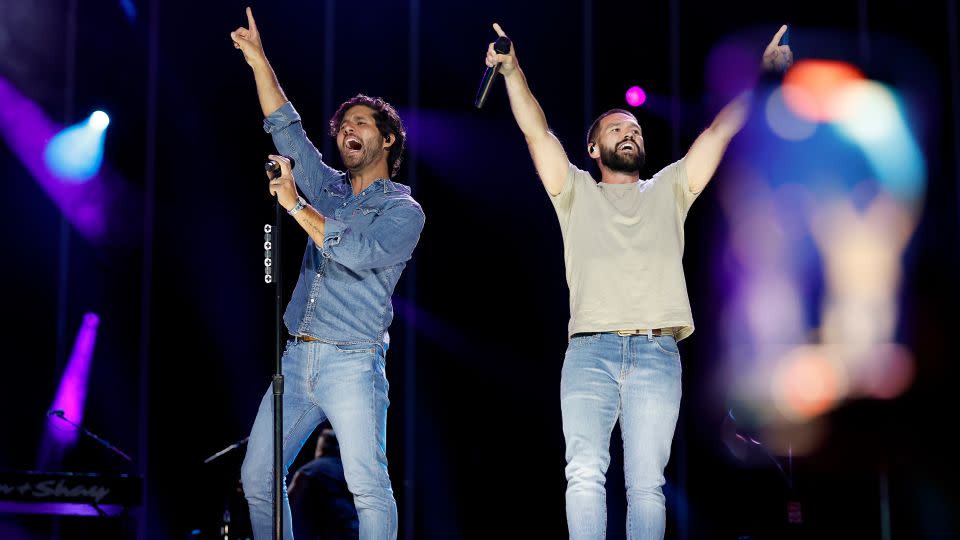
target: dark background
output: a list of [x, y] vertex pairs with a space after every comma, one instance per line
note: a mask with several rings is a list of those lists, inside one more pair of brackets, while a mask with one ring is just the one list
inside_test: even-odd
[[[919, 84], [925, 95], [917, 128], [930, 173], [923, 217], [909, 249], [900, 337], [915, 353], [918, 371], [914, 385], [897, 400], [847, 403], [829, 415], [827, 436], [818, 450], [793, 462], [797, 492], [791, 498], [771, 460], [736, 461], [720, 440], [725, 403], [716, 393], [720, 285], [712, 270], [713, 244], [725, 228], [713, 188], [699, 198], [686, 223], [685, 269], [698, 331], [683, 343], [684, 399], [667, 480], [668, 538], [955, 538], [960, 532], [953, 446], [955, 355], [948, 345], [957, 323], [958, 88], [956, 1], [916, 2], [569, 2], [292, 2], [253, 3], [268, 57], [312, 138], [337, 167], [325, 123], [339, 103], [359, 92], [382, 96], [398, 107], [410, 130], [409, 151], [397, 180], [411, 185], [428, 218], [415, 258], [397, 287], [387, 374], [391, 383], [388, 456], [401, 519], [401, 538], [565, 538], [563, 450], [558, 393], [568, 314], [560, 234], [499, 81], [482, 111], [471, 106], [495, 20], [510, 34], [532, 89], [575, 164], [585, 167], [584, 133], [597, 113], [623, 104], [625, 88], [640, 83], [652, 97], [638, 112], [646, 142], [648, 175], [681, 156], [723, 102], [706, 92], [705, 65], [713, 45], [732, 35], [754, 40], [757, 59], [780, 23], [791, 22], [794, 53], [853, 60], [869, 75]], [[214, 530], [238, 478], [242, 449], [204, 466], [204, 458], [246, 436], [272, 370], [272, 289], [262, 283], [262, 227], [273, 211], [260, 170], [272, 143], [263, 131], [252, 75], [227, 34], [245, 21], [242, 2], [11, 0], [0, 3], [0, 75], [65, 126], [100, 108], [111, 114], [104, 161], [130, 185], [133, 196], [122, 204], [136, 219], [112, 222], [106, 240], [92, 242], [73, 230], [8, 145], [0, 145], [0, 217], [6, 250], [2, 281], [4, 364], [0, 402], [0, 470], [33, 470], [53, 394], [84, 312], [101, 316], [83, 424], [135, 457], [128, 466], [85, 438], [66, 456], [60, 470], [142, 474], [146, 481], [146, 502], [127, 520], [0, 515], [0, 538], [185, 538]], [[620, 446], [615, 435], [609, 482], [609, 538], [622, 538], [625, 507]], [[284, 290], [291, 291], [306, 235], [287, 226]], [[785, 526], [786, 500], [802, 501], [805, 524]], [[823, 32], [844, 37], [834, 50], [818, 39]], [[242, 527], [243, 504], [229, 506]]]

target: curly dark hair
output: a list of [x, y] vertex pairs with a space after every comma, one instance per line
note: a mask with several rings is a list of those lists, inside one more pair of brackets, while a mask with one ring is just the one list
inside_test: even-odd
[[602, 119], [614, 114], [620, 113], [628, 115], [632, 117], [636, 120], [636, 116], [629, 111], [622, 109], [611, 109], [601, 114], [594, 122], [589, 129], [586, 141], [588, 145], [596, 142], [596, 137], [599, 126]]
[[332, 137], [336, 137], [345, 114], [351, 107], [362, 105], [373, 109], [375, 122], [381, 136], [385, 139], [392, 133], [395, 137], [395, 143], [389, 148], [388, 157], [388, 168], [391, 172], [391, 177], [397, 175], [405, 147], [406, 131], [396, 109], [381, 98], [367, 96], [363, 94], [359, 94], [342, 103], [331, 118], [329, 124], [329, 132]]

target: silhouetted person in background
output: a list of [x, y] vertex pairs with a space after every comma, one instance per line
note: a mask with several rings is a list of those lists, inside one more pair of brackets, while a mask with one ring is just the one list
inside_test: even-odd
[[343, 465], [340, 458], [340, 449], [336, 435], [332, 429], [324, 429], [318, 438], [315, 453], [315, 459], [306, 464], [296, 472], [290, 484], [288, 496], [292, 512], [294, 537], [298, 540], [330, 540], [357, 539], [359, 535], [359, 526], [358, 515], [344, 476]]

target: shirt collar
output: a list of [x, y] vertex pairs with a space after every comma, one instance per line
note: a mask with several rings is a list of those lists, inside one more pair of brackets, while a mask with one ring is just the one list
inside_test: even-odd
[[[369, 193], [375, 191], [385, 193], [400, 192], [410, 194], [411, 190], [408, 186], [394, 182], [387, 178], [379, 178], [370, 184], [362, 193]], [[340, 177], [340, 182], [328, 184], [324, 189], [334, 195], [344, 198], [352, 194], [352, 186], [349, 180], [349, 173], [343, 173]]]

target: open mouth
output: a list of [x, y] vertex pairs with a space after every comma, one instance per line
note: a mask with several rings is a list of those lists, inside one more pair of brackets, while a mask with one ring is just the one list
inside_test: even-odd
[[358, 138], [354, 137], [348, 137], [344, 142], [346, 149], [354, 151], [358, 151], [362, 148], [362, 144]]
[[621, 143], [616, 147], [617, 151], [636, 151], [638, 146], [632, 141], [627, 140]]

